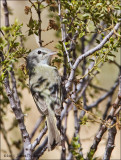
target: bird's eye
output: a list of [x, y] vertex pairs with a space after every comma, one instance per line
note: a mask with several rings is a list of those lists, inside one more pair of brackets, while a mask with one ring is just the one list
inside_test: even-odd
[[41, 51], [38, 51], [38, 54], [41, 54]]

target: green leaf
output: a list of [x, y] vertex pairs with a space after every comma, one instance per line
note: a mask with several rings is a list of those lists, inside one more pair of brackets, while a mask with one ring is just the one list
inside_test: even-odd
[[94, 62], [95, 62], [95, 60], [90, 58], [89, 61]]
[[12, 47], [16, 47], [19, 46], [20, 43], [19, 42], [15, 42]]
[[33, 34], [33, 30], [31, 28], [28, 33], [28, 37], [29, 36]]
[[110, 56], [108, 56], [108, 60], [114, 61], [114, 57]]
[[79, 35], [79, 38], [82, 38], [85, 34], [85, 32], [81, 32]]
[[67, 23], [69, 21], [67, 19], [63, 19], [62, 22], [63, 23]]
[[96, 43], [100, 44], [100, 40], [96, 39]]
[[85, 19], [86, 18], [90, 17], [90, 14], [88, 13], [86, 13], [82, 15]]
[[30, 17], [29, 24], [27, 25], [31, 30], [34, 26], [34, 19], [33, 21], [32, 17]]
[[85, 125], [87, 122], [87, 117], [85, 115], [81, 120], [80, 124], [83, 125]]
[[96, 6], [99, 7], [97, 6], [102, 6], [102, 3], [97, 3]]
[[70, 42], [65, 42], [65, 45], [68, 45], [69, 43]]

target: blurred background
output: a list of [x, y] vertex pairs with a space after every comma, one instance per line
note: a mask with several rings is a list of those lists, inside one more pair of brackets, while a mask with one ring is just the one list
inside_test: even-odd
[[[14, 1], [10, 0], [9, 2], [8, 0], [8, 5], [11, 9], [12, 15], [10, 15], [10, 24], [12, 24], [16, 18], [20, 22], [18, 23], [23, 24], [23, 28], [22, 32], [26, 35], [26, 38], [25, 47], [32, 50], [39, 47], [38, 46], [37, 41], [35, 36], [32, 36], [34, 35], [28, 37], [28, 29], [27, 24], [29, 20], [29, 16], [24, 14], [26, 13], [24, 11], [25, 7], [30, 5], [28, 1]], [[27, 106], [31, 108], [31, 109], [27, 114], [25, 118], [25, 124], [27, 128], [28, 133], [31, 133], [37, 120], [39, 119], [40, 115], [36, 107], [30, 92], [26, 89], [20, 91], [24, 96], [21, 102], [22, 110]], [[111, 85], [112, 85], [116, 78], [118, 73], [118, 69], [112, 64], [105, 64], [102, 68], [102, 72], [97, 77], [99, 85], [102, 86], [103, 84], [103, 88], [109, 89]], [[92, 144], [94, 137], [94, 136], [97, 132], [99, 128], [99, 125], [95, 123], [96, 124], [92, 125], [88, 123], [89, 124], [81, 127], [80, 135], [82, 144], [83, 152], [86, 155], [89, 150], [89, 148]], [[55, 30], [51, 30], [47, 32], [42, 32], [42, 41], [43, 39], [45, 44], [52, 40], [55, 41], [46, 47], [52, 50], [55, 50], [55, 46], [58, 40], [55, 35]], [[121, 133], [119, 129], [116, 138], [115, 143], [115, 147], [113, 151], [111, 159], [120, 159], [120, 154], [121, 148], [120, 144], [121, 140]], [[39, 159], [59, 159], [60, 157], [60, 151], [61, 153], [60, 147], [57, 147], [54, 151], [50, 151], [50, 152], [46, 151], [42, 157]], [[73, 112], [70, 112], [69, 114], [67, 130], [67, 135], [69, 136], [69, 140], [71, 141], [74, 131], [74, 125]], [[95, 157], [102, 157], [104, 153], [106, 141], [105, 142], [105, 137], [107, 137], [107, 131], [103, 139], [99, 145]], [[6, 130], [10, 127], [10, 123], [11, 123], [14, 116], [10, 107], [9, 105], [7, 113], [7, 116], [4, 117]], [[45, 10], [42, 13], [42, 29], [46, 29], [48, 25], [49, 21], [48, 16], [48, 12], [49, 11]], [[21, 136], [20, 132], [18, 128], [16, 128], [9, 134], [9, 138], [11, 142], [21, 137]], [[1, 159], [10, 159], [9, 157], [5, 157], [6, 150], [7, 152], [7, 147], [4, 141], [4, 139], [1, 134]], [[2, 4], [2, 0], [1, 2], [1, 26], [4, 26], [4, 16]], [[14, 148], [14, 153], [15, 157], [19, 152], [19, 149]], [[118, 63], [120, 63], [120, 53], [116, 53]], [[100, 111], [103, 111], [103, 105], [105, 105], [105, 101], [100, 107]], [[37, 137], [39, 132], [37, 132], [33, 138], [32, 141]], [[116, 97], [118, 90], [117, 90], [115, 94], [114, 101]], [[25, 63], [23, 60], [19, 65]], [[28, 80], [26, 82], [28, 85]], [[36, 17], [36, 14], [33, 15]]]

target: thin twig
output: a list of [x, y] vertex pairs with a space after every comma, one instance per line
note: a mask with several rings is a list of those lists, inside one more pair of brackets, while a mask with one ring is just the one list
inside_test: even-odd
[[49, 42], [42, 46], [44, 47], [54, 42], [53, 40]]
[[5, 19], [5, 26], [8, 27], [9, 25], [9, 13], [7, 4], [7, 0], [2, 0], [3, 5], [4, 9]]
[[[121, 101], [121, 97], [118, 96], [116, 99], [114, 104], [113, 105], [107, 118], [107, 121], [101, 126], [94, 139], [93, 144], [91, 147], [86, 159], [89, 160], [90, 160], [91, 157], [92, 159], [97, 149], [98, 145], [100, 142], [102, 138], [102, 137], [106, 131], [108, 126], [109, 129], [108, 142], [106, 148], [104, 156], [104, 160], [106, 157], [106, 159], [110, 159], [111, 153], [114, 147], [113, 145], [114, 145], [115, 136], [116, 132], [115, 123], [116, 125], [116, 120], [115, 116], [116, 116], [115, 114], [117, 110], [119, 105], [120, 105]], [[119, 77], [119, 82], [120, 82], [120, 78]], [[120, 87], [121, 83], [119, 86], [119, 89]], [[120, 111], [119, 109], [118, 111]], [[111, 143], [111, 147], [110, 145]]]
[[67, 50], [65, 43], [66, 41], [65, 42], [66, 38], [66, 31], [65, 24], [62, 24], [63, 19], [61, 15], [61, 2], [62, 1], [58, 0], [58, 14], [60, 18], [61, 28], [62, 40], [65, 52], [66, 53], [68, 62], [70, 66], [71, 69], [72, 67], [72, 65], [70, 60], [69, 53]]
[[[70, 90], [71, 85], [74, 78], [75, 72], [76, 69], [81, 61], [85, 58], [91, 55], [95, 52], [101, 49], [109, 39], [114, 33], [114, 30], [113, 30], [106, 36], [105, 37], [101, 42], [101, 43], [92, 49], [90, 49], [90, 50], [86, 52], [82, 55], [77, 58], [71, 70], [71, 72], [65, 87], [66, 87], [66, 91], [69, 92]], [[120, 28], [121, 22], [119, 23], [117, 23], [114, 28], [116, 30], [118, 30], [119, 26]]]
[[112, 95], [114, 92], [119, 83], [117, 79], [115, 83], [109, 91], [103, 95], [95, 102], [90, 105], [87, 106], [88, 110], [98, 105], [100, 104], [98, 103], [100, 103], [110, 95]]
[[38, 17], [38, 26], [39, 26], [38, 30], [39, 44], [41, 48], [42, 45], [41, 32], [41, 21], [42, 23], [41, 18], [41, 13], [40, 4], [41, 4], [38, 0], [38, 7], [37, 11]]
[[90, 86], [101, 91], [108, 92], [108, 90], [104, 88], [97, 86], [93, 84], [89, 84], [89, 86]]
[[108, 100], [105, 111], [104, 112], [103, 116], [103, 120], [105, 120], [108, 114], [108, 112], [111, 106], [111, 104], [113, 93], [109, 96]]

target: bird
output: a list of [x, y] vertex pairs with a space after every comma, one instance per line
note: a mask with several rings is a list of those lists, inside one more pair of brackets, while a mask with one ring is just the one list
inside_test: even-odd
[[[29, 84], [30, 90], [36, 105], [41, 114], [46, 117], [48, 130], [48, 150], [50, 151], [54, 149], [57, 145], [61, 145], [61, 138], [60, 119], [62, 108], [62, 97], [61, 82], [61, 78], [58, 71], [56, 67], [50, 65], [52, 55], [56, 54], [56, 53], [46, 48], [42, 47], [40, 47], [30, 52], [27, 57], [27, 66], [29, 77]], [[58, 125], [57, 123], [58, 121]]]

